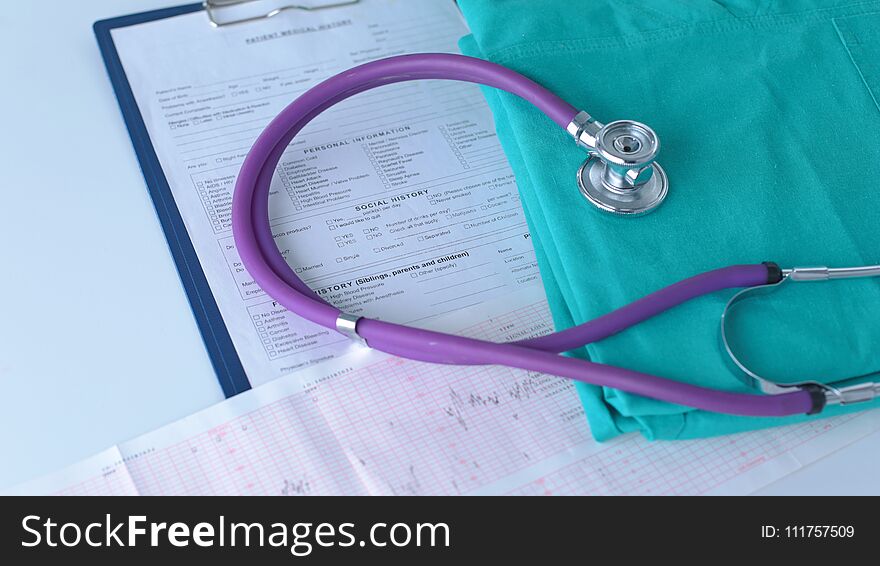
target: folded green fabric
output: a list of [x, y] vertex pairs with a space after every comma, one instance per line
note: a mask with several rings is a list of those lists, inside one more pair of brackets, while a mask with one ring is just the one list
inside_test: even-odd
[[[516, 174], [552, 312], [559, 329], [587, 321], [681, 279], [721, 266], [774, 260], [784, 267], [817, 265], [840, 266], [880, 264], [880, 1], [635, 0], [458, 0], [473, 34], [460, 42], [463, 52], [506, 65], [536, 80], [604, 122], [625, 118], [645, 122], [657, 131], [662, 147], [659, 160], [670, 178], [670, 196], [656, 212], [640, 218], [618, 218], [595, 209], [579, 194], [575, 173], [585, 155], [568, 136], [527, 103], [509, 94], [486, 90], [502, 142]], [[785, 380], [815, 379], [827, 382], [880, 371], [880, 279], [788, 284], [771, 297], [744, 305], [733, 332], [744, 359], [761, 374]], [[721, 292], [692, 302], [571, 355], [724, 390], [754, 391], [733, 371], [719, 345], [719, 317], [732, 292]], [[712, 414], [599, 387], [577, 385], [594, 435], [601, 440], [636, 430], [652, 440], [703, 437], [801, 421], [810, 417], [759, 419]], [[878, 405], [827, 408], [825, 416]]]

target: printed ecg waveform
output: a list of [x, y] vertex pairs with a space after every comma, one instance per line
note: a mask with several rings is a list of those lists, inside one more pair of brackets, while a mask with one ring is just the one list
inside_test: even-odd
[[[505, 493], [526, 494], [698, 494], [717, 490], [736, 479], [751, 478], [749, 490], [803, 465], [808, 456], [792, 454], [807, 444], [826, 446], [828, 452], [842, 444], [833, 434], [855, 424], [860, 415], [701, 441], [652, 443], [633, 435], [600, 445], [592, 440], [581, 405], [571, 383], [558, 378], [499, 367], [454, 367], [425, 364], [369, 353], [376, 360], [356, 369], [339, 361], [305, 376], [292, 376], [227, 401], [204, 412], [120, 446], [98, 458], [74, 481], [61, 482], [53, 491], [68, 494], [132, 493], [143, 494], [250, 494], [254, 495], [391, 494], [399, 495]], [[545, 303], [536, 303], [467, 329], [464, 333], [499, 339], [525, 328], [542, 331], [550, 326]], [[876, 419], [859, 430], [877, 429]]]

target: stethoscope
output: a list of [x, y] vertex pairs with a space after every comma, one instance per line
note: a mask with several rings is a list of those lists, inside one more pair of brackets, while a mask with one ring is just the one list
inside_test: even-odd
[[[727, 322], [734, 307], [756, 290], [770, 290], [788, 282], [880, 276], [880, 266], [835, 269], [823, 268], [781, 269], [773, 263], [724, 267], [686, 279], [584, 324], [542, 337], [509, 343], [497, 343], [420, 329], [345, 313], [321, 299], [291, 269], [275, 245], [269, 222], [268, 206], [270, 182], [281, 157], [294, 137], [315, 117], [337, 103], [366, 90], [398, 82], [425, 79], [446, 79], [476, 83], [504, 90], [529, 101], [570, 134], [589, 154], [577, 175], [578, 185], [585, 198], [604, 211], [630, 216], [648, 213], [661, 204], [668, 191], [667, 175], [655, 161], [660, 143], [652, 129], [639, 122], [624, 120], [602, 124], [529, 79], [505, 67], [475, 58], [449, 54], [419, 54], [393, 57], [364, 64], [323, 81], [286, 107], [258, 138], [243, 164], [235, 186], [232, 215], [235, 243], [243, 263], [258, 285], [282, 306], [304, 318], [387, 353], [423, 362], [463, 365], [501, 365], [558, 376], [713, 412], [751, 416], [779, 416], [819, 413], [826, 405], [862, 402], [880, 396], [880, 381], [839, 388], [818, 382], [778, 383], [751, 372], [735, 355], [727, 338]], [[722, 335], [726, 351], [748, 379], [764, 394], [735, 393], [701, 387], [622, 368], [559, 355], [618, 333], [696, 297], [731, 288], [745, 288], [729, 302], [722, 318]]]

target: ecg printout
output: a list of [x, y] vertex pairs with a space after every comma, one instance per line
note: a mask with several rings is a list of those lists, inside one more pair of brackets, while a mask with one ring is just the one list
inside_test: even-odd
[[[327, 111], [304, 129], [282, 158], [271, 187], [270, 214], [275, 241], [288, 262], [310, 287], [345, 312], [428, 327], [437, 315], [466, 308], [541, 281], [514, 179], [495, 133], [491, 114], [477, 86], [459, 82], [419, 81], [387, 86], [355, 97]], [[404, 52], [457, 52], [456, 41], [468, 31], [452, 0], [366, 0], [352, 7], [282, 14], [269, 20], [214, 30], [203, 12], [112, 30], [113, 38], [173, 195], [249, 380], [256, 386], [283, 374], [345, 353], [351, 348], [348, 338], [293, 316], [266, 296], [249, 276], [236, 253], [231, 230], [231, 200], [238, 169], [257, 135], [281, 109], [322, 79], [357, 64]]]
[[[275, 380], [159, 430], [113, 448], [57, 474], [20, 486], [8, 493], [29, 494], [241, 494], [292, 495], [351, 494], [747, 494], [880, 428], [880, 410], [785, 427], [698, 441], [650, 442], [632, 434], [601, 445], [593, 440], [572, 383], [559, 378], [500, 367], [450, 367], [408, 361], [362, 348], [348, 355]], [[510, 310], [502, 316], [486, 318], [499, 305], [481, 305], [475, 313], [447, 315], [437, 322], [441, 329], [498, 340], [519, 339], [548, 332], [553, 328], [545, 302], [524, 291], [502, 300]], [[461, 326], [475, 317], [486, 319], [482, 324]]]

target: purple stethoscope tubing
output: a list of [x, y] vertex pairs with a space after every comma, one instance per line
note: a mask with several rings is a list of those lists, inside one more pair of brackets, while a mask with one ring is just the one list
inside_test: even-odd
[[[500, 365], [554, 375], [712, 412], [749, 416], [780, 416], [817, 413], [824, 407], [824, 396], [805, 388], [775, 395], [735, 393], [707, 388], [559, 354], [612, 335], [693, 298], [723, 289], [766, 285], [773, 277], [773, 265], [765, 264], [733, 266], [707, 272], [679, 282], [587, 323], [542, 337], [511, 343], [495, 343], [365, 318], [356, 320], [356, 334], [376, 350], [418, 361], [462, 365]], [[320, 298], [295, 274], [276, 247], [269, 223], [268, 204], [270, 182], [281, 157], [293, 138], [317, 115], [342, 100], [376, 87], [410, 80], [443, 79], [476, 83], [504, 90], [531, 102], [564, 130], [579, 111], [546, 89], [510, 69], [479, 59], [454, 54], [420, 54], [393, 57], [366, 63], [325, 80], [288, 105], [262, 132], [244, 161], [235, 186], [232, 215], [234, 240], [243, 264], [259, 286], [283, 307], [317, 324], [336, 330], [341, 311]]]

